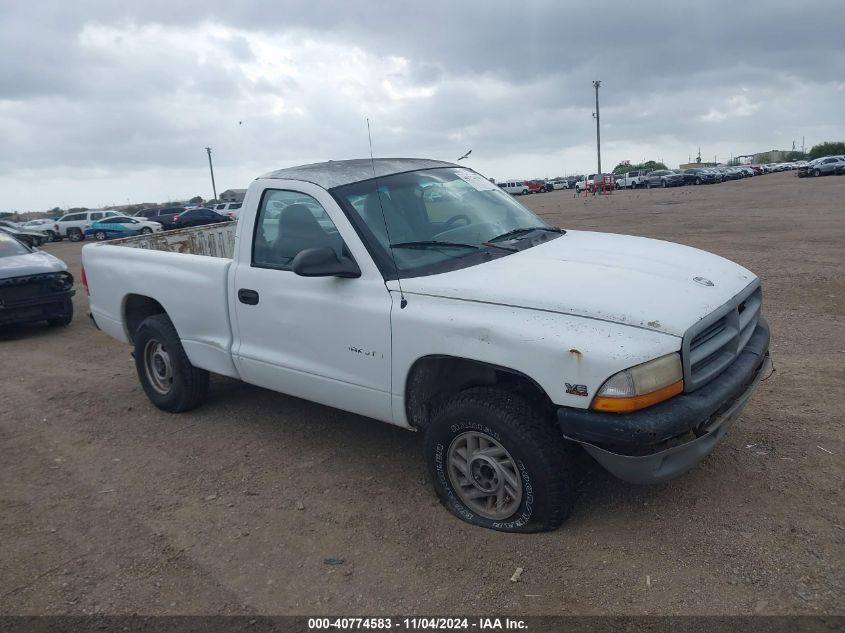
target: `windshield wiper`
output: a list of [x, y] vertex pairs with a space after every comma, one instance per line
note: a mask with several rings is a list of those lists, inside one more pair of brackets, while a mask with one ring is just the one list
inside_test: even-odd
[[390, 244], [390, 248], [423, 248], [434, 247], [432, 248], [449, 247], [466, 248], [474, 250], [479, 250], [480, 247], [476, 245], [446, 241], [432, 240], [423, 240], [421, 241], [412, 241]]
[[536, 231], [544, 231], [562, 234], [566, 232], [558, 227], [536, 226], [538, 227], [525, 227], [513, 229], [495, 237], [491, 238], [488, 242], [494, 242], [516, 237], [525, 233]]

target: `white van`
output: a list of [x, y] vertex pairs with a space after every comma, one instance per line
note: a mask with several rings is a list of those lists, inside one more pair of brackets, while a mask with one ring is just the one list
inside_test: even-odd
[[515, 195], [526, 195], [530, 192], [526, 181], [512, 179], [504, 182], [498, 183], [498, 186], [507, 193]]
[[231, 219], [236, 220], [239, 214], [239, 211], [242, 206], [242, 202], [231, 202], [227, 203], [219, 203], [208, 208], [210, 208], [220, 214], [225, 215]]

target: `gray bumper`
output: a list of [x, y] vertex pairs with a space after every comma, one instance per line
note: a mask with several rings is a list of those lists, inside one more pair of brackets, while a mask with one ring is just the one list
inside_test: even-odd
[[681, 475], [706, 457], [724, 436], [732, 423], [740, 414], [771, 365], [769, 357], [769, 326], [761, 316], [756, 327], [744, 349], [730, 366], [700, 389], [676, 396], [662, 403], [631, 413], [615, 414], [561, 407], [557, 412], [559, 428], [565, 438], [583, 445], [586, 451], [615, 476], [632, 483], [657, 483]]
[[588, 453], [613, 475], [625, 481], [638, 484], [659, 483], [681, 475], [699, 463], [710, 454], [727, 433], [734, 420], [738, 418], [762, 379], [769, 372], [771, 365], [770, 357], [766, 355], [752, 382], [740, 396], [735, 400], [707, 426], [703, 435], [689, 442], [648, 455], [640, 456], [630, 456], [614, 453], [584, 442], [580, 442]]

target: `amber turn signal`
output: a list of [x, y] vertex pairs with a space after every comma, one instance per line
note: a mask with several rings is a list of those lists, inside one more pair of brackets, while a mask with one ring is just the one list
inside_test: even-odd
[[682, 379], [658, 390], [646, 394], [622, 398], [618, 397], [609, 397], [597, 396], [593, 401], [591, 408], [596, 411], [620, 413], [636, 411], [659, 403], [683, 392], [684, 387]]

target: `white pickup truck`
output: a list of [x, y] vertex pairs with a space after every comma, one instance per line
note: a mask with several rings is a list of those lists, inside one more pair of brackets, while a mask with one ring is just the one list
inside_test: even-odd
[[436, 492], [446, 507], [465, 522], [503, 531], [530, 532], [557, 528], [570, 512], [575, 482], [573, 450], [579, 446], [617, 477], [640, 483], [664, 481], [687, 471], [712, 451], [751, 396], [768, 367], [769, 328], [761, 315], [760, 280], [745, 268], [713, 254], [663, 241], [618, 235], [564, 230], [550, 226], [481, 175], [453, 164], [421, 159], [381, 159], [330, 162], [279, 170], [257, 178], [248, 189], [238, 225], [216, 225], [88, 245], [81, 252], [92, 317], [104, 332], [133, 346], [139, 380], [153, 404], [175, 413], [199, 406], [207, 393], [210, 371], [425, 433], [424, 455]]

